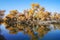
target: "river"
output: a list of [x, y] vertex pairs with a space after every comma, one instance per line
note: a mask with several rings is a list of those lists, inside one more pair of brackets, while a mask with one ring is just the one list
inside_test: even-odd
[[[2, 24], [1, 26], [0, 24], [0, 28], [1, 32], [0, 30], [0, 35], [5, 36], [3, 37], [7, 40], [60, 40], [60, 24], [51, 24], [48, 26], [35, 27], [32, 29], [35, 31], [31, 32], [29, 29], [29, 32], [26, 32], [26, 29], [25, 31], [21, 30], [16, 33], [10, 33], [10, 31], [4, 27], [6, 26]], [[25, 28], [28, 29], [28, 28], [29, 27]]]

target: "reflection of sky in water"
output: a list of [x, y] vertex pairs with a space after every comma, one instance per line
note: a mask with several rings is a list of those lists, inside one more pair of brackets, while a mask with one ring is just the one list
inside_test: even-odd
[[6, 29], [5, 28], [3, 25], [0, 26], [2, 30], [2, 35], [4, 35], [4, 37], [8, 40], [30, 40], [30, 36], [27, 36], [29, 35], [22, 33], [24, 32], [19, 32], [16, 34], [11, 34], [7, 33], [10, 32]]
[[60, 40], [60, 30], [55, 30], [48, 32], [43, 38], [43, 40]]
[[[6, 29], [5, 29], [4, 25], [1, 25], [0, 27], [2, 30], [2, 35], [4, 35], [4, 37], [8, 40], [30, 40], [31, 38], [31, 37], [27, 35], [29, 34], [24, 34], [23, 32], [19, 32], [16, 34], [9, 34], [9, 31]], [[54, 28], [51, 24], [50, 26], [52, 27], [49, 27], [53, 29], [46, 34], [44, 36], [42, 39], [37, 39], [40, 40], [60, 40], [60, 30], [59, 29], [55, 30], [54, 29]]]
[[26, 33], [25, 35], [21, 32], [17, 33], [19, 34], [5, 34], [4, 36], [9, 40], [29, 40], [30, 39], [28, 35]]

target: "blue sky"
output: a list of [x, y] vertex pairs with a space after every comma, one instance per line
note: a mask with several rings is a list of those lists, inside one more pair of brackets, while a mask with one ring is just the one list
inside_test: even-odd
[[4, 14], [8, 14], [10, 10], [12, 10], [16, 9], [21, 12], [25, 9], [29, 9], [30, 8], [32, 3], [37, 3], [44, 7], [45, 7], [45, 9], [51, 12], [56, 12], [54, 11], [59, 12], [60, 12], [60, 0], [0, 0], [0, 10], [6, 10], [6, 13]]

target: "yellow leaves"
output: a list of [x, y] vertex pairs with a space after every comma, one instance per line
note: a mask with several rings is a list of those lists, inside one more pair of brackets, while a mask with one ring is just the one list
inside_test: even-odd
[[9, 14], [5, 17], [13, 18], [14, 16], [10, 14]]
[[18, 20], [22, 20], [20, 21], [25, 20], [25, 16], [24, 15], [20, 15], [18, 18]]
[[51, 18], [56, 20], [60, 20], [60, 14], [54, 13], [55, 14], [51, 16]]
[[[44, 11], [45, 9], [42, 7], [39, 6], [39, 4], [32, 4], [32, 9], [30, 9], [29, 11], [27, 11], [28, 12], [27, 15], [24, 14], [26, 16], [21, 16], [17, 18], [21, 20], [24, 20], [26, 18], [29, 19], [32, 16], [33, 17], [33, 16], [37, 18], [42, 18], [42, 17], [45, 17]], [[13, 18], [18, 12], [17, 10], [12, 10], [12, 11], [10, 11], [10, 14], [8, 15], [9, 17]], [[35, 8], [38, 9], [40, 7], [40, 11], [38, 11], [37, 13], [34, 12], [38, 10], [33, 9]], [[35, 14], [36, 14], [36, 15]], [[35, 15], [35, 16], [34, 15]]]
[[10, 15], [16, 16], [15, 15], [19, 12], [17, 10], [12, 10], [10, 11]]
[[45, 11], [45, 8], [44, 7], [40, 7], [40, 11]]
[[29, 12], [29, 13], [33, 14], [31, 13], [34, 13], [34, 10], [30, 9]]
[[32, 4], [32, 9], [35, 10], [36, 10], [40, 7], [39, 4]]
[[47, 19], [50, 15], [50, 13], [46, 11], [47, 12], [39, 11], [36, 15], [37, 18], [41, 18], [41, 20], [43, 20]]
[[46, 15], [50, 15], [50, 12], [46, 11], [45, 12]]
[[28, 12], [27, 17], [28, 15], [28, 18], [32, 16], [33, 16], [34, 12], [34, 10], [30, 9]]
[[15, 13], [16, 15], [18, 11], [16, 10], [11, 10], [10, 13]]
[[41, 18], [44, 17], [44, 13], [41, 11], [39, 11], [36, 15], [37, 18]]
[[17, 12], [18, 14], [17, 10], [12, 10], [11, 9], [10, 14], [9, 14], [3, 19], [5, 20], [9, 19], [6, 17], [12, 18], [16, 17]]
[[34, 8], [35, 4], [32, 4], [32, 8]]
[[39, 4], [32, 4], [32, 8], [36, 7], [39, 8]]

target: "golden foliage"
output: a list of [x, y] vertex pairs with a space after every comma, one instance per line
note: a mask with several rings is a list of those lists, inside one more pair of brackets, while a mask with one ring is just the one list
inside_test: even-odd
[[[47, 11], [45, 11], [45, 8], [40, 6], [39, 4], [32, 4], [31, 6], [33, 7], [27, 10], [24, 10], [23, 13], [20, 13], [16, 10], [11, 10], [7, 16], [4, 17], [6, 18], [3, 18], [5, 26], [7, 27], [5, 28], [9, 30], [11, 34], [14, 34], [18, 32], [19, 31], [24, 31], [22, 30], [26, 31], [24, 30], [28, 31], [25, 33], [27, 33], [33, 37], [34, 38], [35, 37], [34, 34], [35, 30], [32, 29], [35, 28], [37, 25], [35, 21], [38, 21], [38, 20], [43, 21], [47, 21], [48, 19], [48, 18], [52, 20], [58, 20], [56, 19], [60, 20], [60, 14], [56, 13], [53, 14], [55, 15], [51, 15], [51, 13]], [[44, 34], [46, 34], [49, 30], [47, 27], [38, 25], [38, 27], [36, 31], [36, 33], [37, 31], [39, 36], [44, 36]], [[0, 17], [2, 15], [3, 17], [4, 13], [3, 12], [5, 11], [1, 12], [0, 13]], [[1, 20], [1, 19], [0, 18], [0, 20]], [[35, 19], [36, 19], [37, 20], [35, 20]]]

